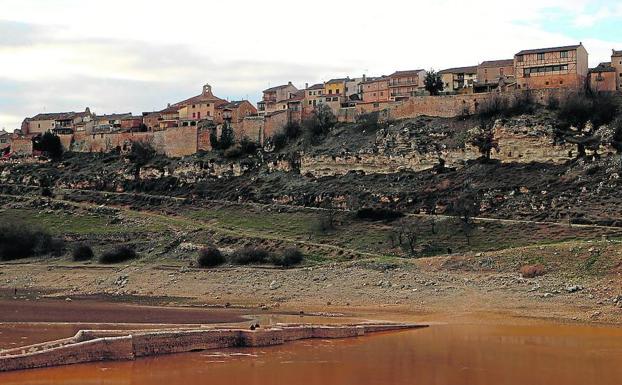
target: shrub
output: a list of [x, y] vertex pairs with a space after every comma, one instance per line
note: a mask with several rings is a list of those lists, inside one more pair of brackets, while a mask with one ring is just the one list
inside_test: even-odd
[[329, 106], [325, 104], [321, 104], [316, 109], [313, 114], [302, 122], [303, 131], [304, 131], [306, 139], [313, 144], [318, 143], [330, 130], [337, 123], [337, 119]]
[[90, 246], [82, 244], [75, 247], [72, 254], [72, 257], [74, 261], [84, 261], [91, 260], [94, 256], [94, 254]]
[[299, 264], [303, 261], [304, 257], [301, 251], [297, 248], [289, 248], [285, 249], [281, 255], [274, 255], [271, 259], [273, 264], [279, 266], [288, 267]]
[[239, 265], [258, 264], [265, 263], [270, 257], [270, 253], [264, 249], [260, 248], [252, 247], [248, 246], [236, 251], [231, 257], [231, 262]]
[[234, 146], [226, 149], [223, 154], [225, 158], [237, 158], [241, 156], [243, 152], [241, 147], [239, 146]]
[[110, 250], [100, 256], [99, 262], [103, 264], [112, 264], [126, 261], [137, 258], [136, 252], [131, 248], [127, 246], [120, 246], [112, 250]]
[[275, 150], [279, 150], [281, 149], [286, 145], [287, 141], [287, 137], [285, 133], [276, 133], [278, 134], [274, 134], [272, 138], [272, 142], [274, 145]]
[[365, 114], [358, 117], [357, 122], [359, 129], [367, 131], [376, 131], [385, 126], [385, 125], [380, 123], [380, 114], [378, 111]]
[[245, 137], [240, 141], [240, 147], [243, 153], [248, 154], [252, 154], [256, 152], [257, 148], [257, 143], [254, 142]]
[[0, 226], [0, 260], [6, 261], [24, 258], [51, 253], [57, 256], [61, 254], [64, 246], [62, 240], [55, 239], [48, 233], [25, 224], [17, 224], [5, 225]]
[[134, 164], [138, 166], [144, 166], [155, 157], [156, 152], [154, 148], [148, 143], [138, 141], [132, 142], [130, 153], [127, 154], [127, 158]]
[[404, 216], [404, 214], [398, 211], [393, 210], [384, 208], [362, 208], [357, 211], [356, 216], [359, 219], [375, 221], [393, 221], [400, 218]]
[[199, 254], [197, 259], [197, 263], [199, 267], [213, 267], [221, 265], [225, 263], [225, 259], [220, 250], [214, 247], [206, 247], [200, 250], [199, 249]]
[[520, 273], [523, 278], [534, 278], [545, 274], [545, 268], [543, 265], [539, 264], [534, 264], [536, 265], [525, 265], [520, 268]]
[[40, 151], [44, 153], [53, 160], [56, 161], [61, 160], [63, 152], [63, 148], [59, 137], [51, 132], [47, 132], [40, 136], [33, 138], [33, 149]]
[[336, 213], [335, 210], [329, 209], [322, 212], [312, 224], [312, 231], [313, 231], [319, 234], [325, 234], [334, 230], [335, 230], [335, 217]]
[[225, 123], [223, 126], [221, 133], [219, 144], [219, 148], [223, 150], [225, 150], [232, 146], [235, 142], [235, 138], [234, 135], [233, 130], [230, 125], [231, 124]]
[[301, 134], [302, 130], [302, 129], [299, 123], [295, 122], [289, 122], [284, 128], [284, 132], [285, 136], [289, 139], [296, 139]]
[[616, 118], [618, 110], [618, 106], [613, 97], [604, 94], [586, 95], [572, 94], [565, 98], [557, 113], [557, 117], [559, 121], [560, 128], [567, 129], [573, 126], [579, 128], [583, 128], [589, 120], [595, 128], [605, 124], [611, 123]]

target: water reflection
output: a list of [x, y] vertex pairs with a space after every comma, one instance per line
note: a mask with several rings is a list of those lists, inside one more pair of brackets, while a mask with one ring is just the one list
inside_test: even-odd
[[130, 362], [98, 363], [0, 374], [0, 383], [4, 385], [53, 383], [58, 384], [130, 384], [134, 385], [159, 384], [181, 385], [204, 384], [258, 385], [285, 384], [360, 385], [364, 384], [453, 385], [534, 385], [577, 384], [618, 385], [622, 381], [622, 330], [615, 328], [576, 326], [547, 324], [541, 325], [508, 325], [446, 324], [418, 330], [382, 334], [347, 340], [307, 340], [269, 348], [209, 351], [150, 358]]

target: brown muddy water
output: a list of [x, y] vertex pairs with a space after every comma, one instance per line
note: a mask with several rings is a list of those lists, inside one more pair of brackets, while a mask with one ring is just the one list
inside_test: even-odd
[[[613, 327], [558, 324], [541, 321], [525, 321], [512, 318], [478, 321], [475, 314], [472, 319], [432, 325], [428, 328], [409, 331], [391, 332], [344, 340], [306, 340], [273, 347], [217, 350], [154, 357], [125, 362], [106, 362], [4, 373], [0, 373], [0, 385], [48, 384], [167, 385], [220, 384], [295, 385], [299, 384], [320, 385], [386, 385], [390, 384], [411, 385], [540, 385], [617, 385], [622, 384], [622, 328]], [[59, 324], [0, 323], [0, 347], [7, 347], [8, 342], [28, 338], [21, 345], [50, 337], [62, 337], [73, 334], [76, 325]], [[280, 321], [295, 322], [298, 317], [274, 315], [259, 318], [265, 323]]]

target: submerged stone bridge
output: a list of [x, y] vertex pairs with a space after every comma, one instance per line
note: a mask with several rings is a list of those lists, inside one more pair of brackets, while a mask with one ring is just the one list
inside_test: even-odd
[[204, 327], [192, 329], [140, 330], [133, 331], [123, 330], [81, 330], [74, 337], [0, 351], [0, 371], [7, 371], [56, 366], [99, 361], [122, 360], [133, 360], [140, 357], [195, 351], [239, 347], [255, 347], [277, 345], [296, 340], [315, 338], [327, 339], [356, 337], [375, 332], [390, 331], [427, 327], [419, 324], [366, 323], [350, 325], [333, 325], [278, 324], [272, 327], [252, 330], [214, 327]]

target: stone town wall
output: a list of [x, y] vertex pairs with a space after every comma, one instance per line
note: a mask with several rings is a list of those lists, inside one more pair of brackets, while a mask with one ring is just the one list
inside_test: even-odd
[[263, 145], [263, 132], [265, 124], [265, 118], [261, 116], [254, 116], [250, 117], [246, 117], [240, 124], [233, 125], [233, 130], [236, 141], [240, 141], [245, 138], [256, 143]]
[[169, 157], [179, 157], [188, 156], [196, 153], [198, 149], [198, 130], [196, 126], [191, 126], [187, 127], [178, 127], [170, 128], [164, 131], [164, 154]]
[[97, 134], [75, 133], [74, 136], [74, 141], [71, 150], [77, 152], [109, 152], [118, 148], [122, 150], [129, 148], [132, 141], [140, 141], [152, 144], [154, 136], [154, 132], [147, 132], [135, 133], [125, 132], [123, 133], [101, 133]]
[[195, 154], [199, 146], [199, 140], [198, 129], [194, 126], [188, 127], [176, 127], [161, 131], [151, 132], [133, 132], [111, 133], [88, 134], [84, 133], [77, 133], [73, 135], [73, 143], [71, 146], [71, 151], [82, 152], [109, 152], [119, 148], [122, 151], [128, 150], [131, 146], [131, 142], [142, 142], [151, 144], [157, 152], [172, 157], [180, 157]]
[[198, 131], [197, 138], [197, 150], [200, 151], [211, 151], [212, 147], [210, 137], [210, 130], [208, 129], [201, 129]]
[[264, 129], [264, 138], [271, 138], [275, 134], [279, 132], [286, 126], [289, 121], [290, 115], [287, 111], [282, 111], [284, 112], [275, 113], [271, 115], [266, 117]]
[[[547, 103], [550, 98], [562, 98], [570, 93], [577, 92], [573, 89], [538, 89], [500, 93], [494, 92], [458, 95], [422, 96], [412, 97], [406, 101], [375, 103], [363, 103], [356, 106], [356, 115], [360, 115], [372, 112], [381, 111], [381, 117], [387, 120], [394, 120], [424, 116], [452, 118], [468, 114], [475, 114], [479, 108], [494, 98], [503, 97], [513, 100], [525, 93], [529, 93], [533, 97], [534, 101], [543, 105]], [[353, 121], [357, 116], [353, 116], [352, 112], [342, 108], [337, 116], [342, 121]]]
[[70, 150], [73, 139], [73, 135], [71, 134], [59, 134], [58, 136], [59, 138], [64, 151], [68, 151]]

